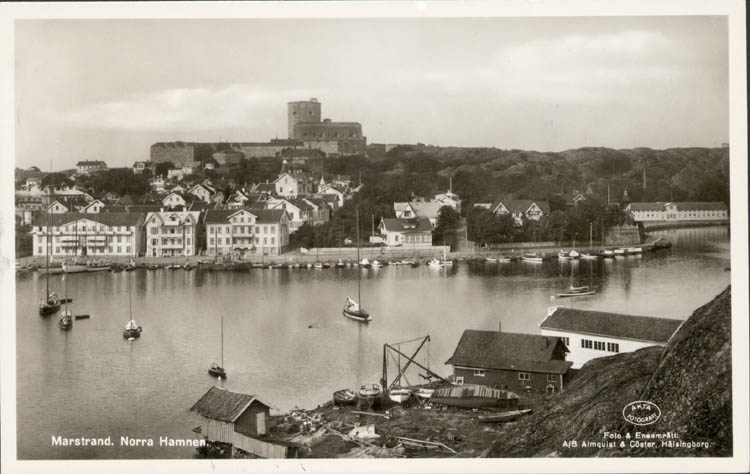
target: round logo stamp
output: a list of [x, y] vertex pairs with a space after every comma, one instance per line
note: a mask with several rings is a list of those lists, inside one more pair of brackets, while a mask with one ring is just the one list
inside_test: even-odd
[[660, 418], [661, 414], [660, 408], [656, 404], [649, 401], [635, 401], [630, 403], [623, 408], [623, 416], [626, 421], [634, 425], [643, 426], [653, 424]]

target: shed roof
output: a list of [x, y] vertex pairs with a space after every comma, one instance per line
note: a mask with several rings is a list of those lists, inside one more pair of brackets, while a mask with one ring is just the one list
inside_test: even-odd
[[558, 307], [540, 324], [541, 328], [554, 330], [644, 341], [666, 343], [682, 323], [682, 320], [604, 312]]
[[192, 406], [190, 410], [196, 412], [202, 416], [220, 421], [229, 422], [233, 422], [255, 401], [269, 407], [270, 406], [257, 399], [256, 395], [245, 394], [232, 392], [221, 387], [213, 386]]
[[701, 210], [727, 210], [727, 205], [723, 202], [676, 202], [675, 204], [678, 210], [684, 211]]
[[480, 368], [563, 374], [572, 366], [572, 362], [552, 358], [557, 344], [564, 344], [559, 337], [493, 331], [475, 330], [465, 330], [452, 356], [446, 363], [456, 366], [463, 366]]

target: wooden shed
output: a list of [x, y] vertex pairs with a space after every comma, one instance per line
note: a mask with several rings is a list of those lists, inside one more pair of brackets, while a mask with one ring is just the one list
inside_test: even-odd
[[271, 405], [264, 402], [254, 395], [232, 392], [219, 386], [214, 386], [195, 403], [190, 410], [197, 412], [201, 418], [201, 432], [209, 442], [221, 442], [230, 444], [235, 447], [265, 458], [286, 458], [289, 454], [289, 446], [275, 442], [266, 436], [268, 432], [268, 422]]

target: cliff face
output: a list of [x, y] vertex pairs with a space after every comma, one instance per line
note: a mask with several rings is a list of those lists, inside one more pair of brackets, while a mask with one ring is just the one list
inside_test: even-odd
[[[731, 384], [731, 293], [728, 288], [711, 302], [696, 310], [680, 328], [665, 348], [653, 347], [634, 352], [593, 360], [584, 366], [564, 392], [551, 397], [531, 416], [504, 428], [487, 456], [498, 457], [581, 456], [728, 456], [732, 455]], [[625, 421], [622, 414], [625, 406], [639, 400], [649, 401], [659, 407], [662, 417], [649, 426], [635, 426]], [[645, 447], [633, 442], [644, 435], [667, 436], [671, 444], [652, 438], [653, 446]]]

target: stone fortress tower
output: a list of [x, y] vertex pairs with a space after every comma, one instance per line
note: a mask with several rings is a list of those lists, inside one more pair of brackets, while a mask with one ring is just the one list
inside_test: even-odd
[[299, 138], [295, 136], [295, 128], [298, 123], [302, 122], [321, 123], [321, 103], [318, 102], [316, 98], [312, 98], [308, 101], [297, 101], [288, 103], [288, 139]]
[[288, 139], [301, 140], [306, 148], [319, 150], [327, 154], [341, 156], [364, 153], [366, 149], [366, 137], [363, 136], [361, 123], [355, 122], [334, 122], [329, 119], [321, 119], [321, 103], [312, 97], [309, 101], [296, 101], [287, 103], [288, 121]]

